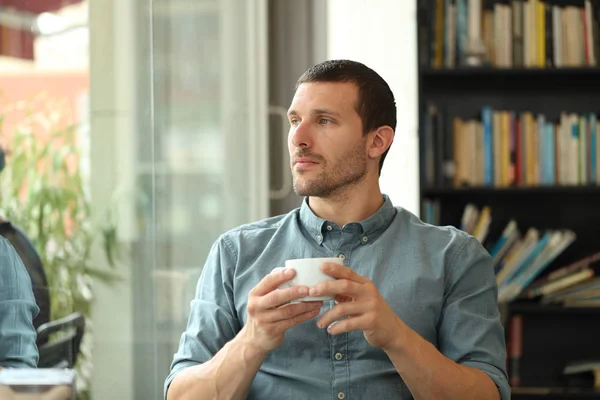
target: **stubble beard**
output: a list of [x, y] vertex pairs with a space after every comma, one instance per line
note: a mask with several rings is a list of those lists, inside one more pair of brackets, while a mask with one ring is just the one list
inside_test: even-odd
[[367, 173], [367, 162], [365, 152], [366, 139], [342, 156], [330, 169], [325, 161], [320, 162], [323, 169], [315, 178], [310, 179], [302, 175], [308, 175], [301, 171], [293, 171], [294, 183], [294, 191], [300, 196], [304, 196], [324, 198], [332, 198], [341, 194], [351, 187], [357, 185], [364, 180]]

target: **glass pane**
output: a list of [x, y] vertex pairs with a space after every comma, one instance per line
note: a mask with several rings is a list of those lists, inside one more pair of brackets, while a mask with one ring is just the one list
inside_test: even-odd
[[259, 88], [253, 74], [258, 63], [253, 41], [256, 34], [250, 4], [243, 0], [153, 0], [148, 24], [152, 50], [149, 56], [152, 86], [150, 96], [140, 100], [152, 99], [151, 129], [141, 130], [137, 144], [138, 150], [136, 176], [140, 198], [137, 213], [142, 231], [135, 246], [133, 265], [136, 269], [134, 295], [134, 337], [139, 340], [134, 351], [135, 398], [158, 399], [162, 397], [162, 387], [188, 317], [189, 308], [204, 261], [213, 243], [220, 234], [236, 226], [266, 216], [259, 213], [268, 206], [265, 198], [264, 207], [254, 192], [262, 187], [258, 179], [267, 172], [262, 163], [261, 150], [255, 148], [266, 141], [260, 137], [262, 118], [256, 115], [257, 104], [266, 88]]
[[[47, 284], [33, 286], [38, 297], [51, 297], [51, 320], [72, 315], [74, 311], [85, 313], [85, 331], [78, 355], [78, 399], [162, 399], [163, 385], [188, 317], [189, 305], [210, 247], [220, 234], [241, 224], [267, 217], [268, 205], [266, 67], [266, 0], [30, 0], [0, 0], [0, 118], [3, 124], [0, 145], [12, 146], [0, 192], [0, 213], [22, 228], [36, 246], [48, 276]], [[119, 265], [111, 270], [105, 255], [101, 234], [109, 234], [121, 247]], [[43, 225], [39, 214], [47, 211], [56, 218]], [[122, 280], [107, 283], [98, 277], [111, 278], [115, 272]], [[108, 222], [116, 222], [116, 230], [102, 230]], [[87, 241], [93, 225], [96, 242]]]

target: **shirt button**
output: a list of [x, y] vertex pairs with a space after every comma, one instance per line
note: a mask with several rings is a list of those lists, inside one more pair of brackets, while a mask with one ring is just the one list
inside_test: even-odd
[[317, 241], [321, 241], [322, 240], [322, 236], [321, 235], [317, 235], [316, 238]]
[[369, 242], [368, 241], [368, 237], [367, 236], [363, 236], [362, 238], [362, 242], [365, 243]]
[[342, 253], [341, 252], [338, 256], [341, 260], [345, 260], [345, 255]]
[[342, 360], [343, 356], [341, 352], [340, 354], [339, 352], [335, 354], [335, 359], [339, 361]]
[[343, 400], [345, 398], [345, 394], [343, 392], [339, 392], [337, 395], [338, 399]]
[[332, 229], [333, 229], [331, 225], [328, 225], [327, 228], [328, 231], [332, 231]]

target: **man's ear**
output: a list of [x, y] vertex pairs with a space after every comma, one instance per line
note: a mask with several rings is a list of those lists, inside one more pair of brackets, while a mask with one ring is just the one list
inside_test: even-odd
[[369, 142], [368, 153], [369, 157], [373, 159], [379, 158], [381, 156], [388, 150], [392, 143], [394, 139], [395, 133], [393, 129], [389, 126], [383, 126], [370, 133], [371, 139]]

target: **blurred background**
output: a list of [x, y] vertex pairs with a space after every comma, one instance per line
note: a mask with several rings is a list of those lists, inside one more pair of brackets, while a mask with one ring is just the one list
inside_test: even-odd
[[[292, 192], [286, 144], [288, 124], [285, 114], [293, 95], [295, 81], [308, 67], [330, 58], [353, 58], [367, 63], [388, 80], [398, 99], [400, 125], [383, 174], [384, 187], [396, 203], [418, 212], [416, 8], [414, 2], [387, 1], [374, 8], [368, 1], [347, 1], [183, 0], [0, 0], [0, 142], [6, 153], [6, 167], [0, 176], [2, 195], [0, 211], [30, 237], [42, 259], [48, 279], [53, 321], [79, 312], [85, 314], [85, 331], [77, 359], [79, 398], [161, 399], [163, 383], [187, 320], [188, 309], [207, 254], [217, 236], [236, 225], [292, 210], [302, 200]], [[80, 237], [80, 251], [71, 250], [74, 236]], [[51, 218], [62, 211], [60, 222]]]
[[189, 306], [208, 251], [219, 234], [238, 225], [287, 212], [300, 205], [301, 199], [292, 192], [286, 143], [288, 124], [286, 114], [297, 78], [312, 65], [333, 58], [355, 59], [375, 69], [390, 85], [398, 105], [398, 128], [381, 176], [382, 189], [397, 204], [435, 225], [452, 225], [475, 236], [492, 255], [509, 351], [507, 364], [515, 397], [600, 398], [600, 350], [598, 343], [600, 232], [600, 127], [596, 118], [600, 80], [599, 4], [594, 1], [387, 0], [0, 0], [0, 144], [7, 158], [0, 176], [0, 214], [27, 235], [40, 257], [48, 281], [33, 285], [41, 299], [48, 298], [49, 318], [70, 329], [67, 347], [50, 347], [77, 370], [78, 399], [161, 399], [164, 380], [188, 317]]

